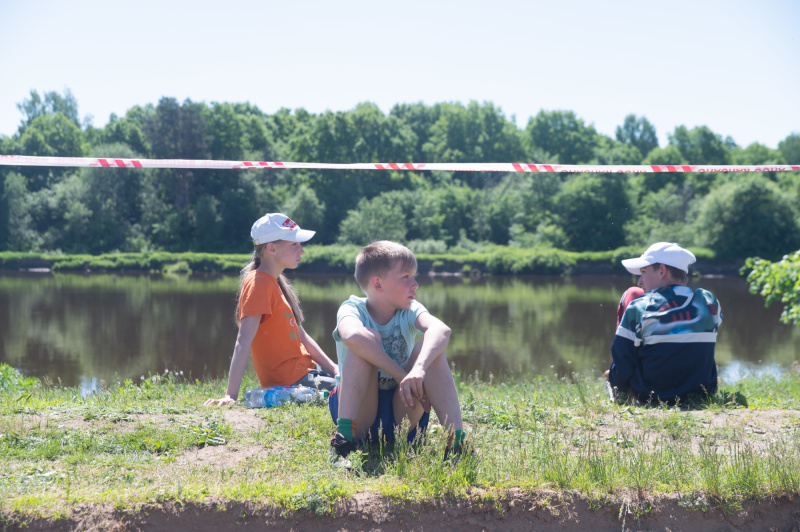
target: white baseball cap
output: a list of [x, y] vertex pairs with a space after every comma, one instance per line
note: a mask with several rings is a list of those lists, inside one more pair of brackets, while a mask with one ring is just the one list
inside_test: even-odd
[[623, 266], [631, 273], [635, 275], [641, 275], [641, 268], [654, 264], [663, 264], [677, 268], [688, 273], [688, 269], [690, 265], [696, 262], [696, 258], [694, 254], [675, 243], [660, 242], [652, 245], [638, 258], [626, 259], [621, 261]]
[[303, 230], [292, 220], [284, 214], [280, 213], [268, 213], [256, 221], [253, 225], [251, 231], [251, 236], [255, 245], [258, 245], [279, 240], [284, 240], [294, 242], [304, 242], [309, 240], [315, 235], [315, 231]]

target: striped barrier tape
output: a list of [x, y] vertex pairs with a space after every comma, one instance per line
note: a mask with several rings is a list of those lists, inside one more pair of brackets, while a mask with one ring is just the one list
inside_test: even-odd
[[167, 159], [129, 159], [62, 157], [47, 157], [12, 155], [0, 155], [0, 165], [13, 166], [103, 167], [114, 168], [161, 168], [184, 169], [310, 169], [355, 170], [457, 171], [504, 172], [631, 173], [684, 172], [749, 172], [800, 171], [800, 165], [580, 165], [509, 163], [350, 163], [346, 164], [328, 163], [234, 161]]

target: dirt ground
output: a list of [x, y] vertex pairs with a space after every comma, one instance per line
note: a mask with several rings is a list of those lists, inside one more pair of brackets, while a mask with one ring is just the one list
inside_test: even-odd
[[0, 515], [0, 525], [6, 531], [170, 531], [183, 530], [217, 532], [224, 530], [279, 530], [316, 532], [329, 531], [428, 531], [450, 529], [469, 531], [497, 530], [510, 531], [557, 531], [580, 530], [605, 531], [763, 531], [800, 532], [800, 498], [769, 501], [731, 511], [690, 509], [678, 499], [667, 498], [658, 500], [626, 499], [615, 502], [594, 503], [575, 495], [545, 491], [533, 494], [511, 489], [502, 504], [441, 501], [425, 504], [394, 505], [379, 495], [364, 493], [338, 503], [333, 515], [319, 517], [307, 512], [284, 514], [278, 509], [211, 501], [200, 504], [172, 503], [142, 506], [133, 511], [119, 512], [108, 506], [87, 506], [75, 508], [70, 518], [58, 519]]

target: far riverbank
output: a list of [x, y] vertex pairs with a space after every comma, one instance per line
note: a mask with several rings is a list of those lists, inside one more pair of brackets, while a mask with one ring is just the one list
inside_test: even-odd
[[[620, 264], [621, 259], [637, 256], [642, 252], [639, 248], [629, 247], [597, 252], [575, 252], [546, 247], [522, 248], [503, 246], [487, 246], [468, 253], [417, 254], [420, 274], [437, 274], [470, 276], [481, 275], [614, 275], [627, 274]], [[250, 258], [250, 254], [222, 254], [185, 252], [179, 253], [163, 252], [112, 253], [100, 255], [72, 255], [45, 253], [0, 252], [0, 270], [14, 271], [93, 272], [152, 273], [237, 273]], [[326, 246], [309, 246], [297, 273], [352, 273], [358, 247], [349, 245], [330, 245]], [[711, 250], [700, 248], [693, 248], [698, 260], [692, 271], [701, 275], [738, 275], [744, 264], [744, 260], [725, 261], [717, 260]]]

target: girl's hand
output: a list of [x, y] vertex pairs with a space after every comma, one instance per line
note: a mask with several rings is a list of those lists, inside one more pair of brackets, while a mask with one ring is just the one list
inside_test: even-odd
[[220, 406], [236, 404], [236, 400], [231, 398], [228, 394], [224, 397], [219, 399], [209, 399], [204, 402], [204, 406], [213, 406], [218, 405]]

